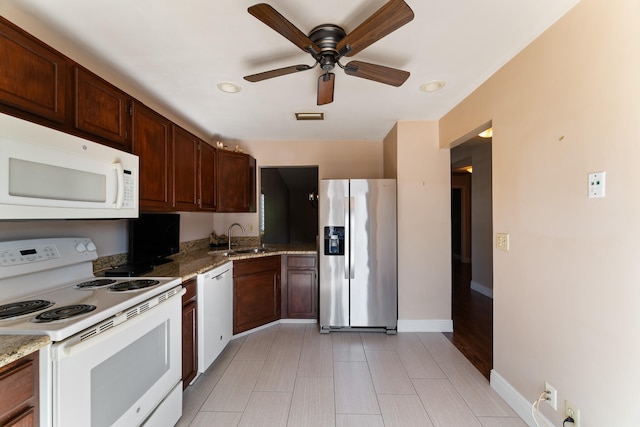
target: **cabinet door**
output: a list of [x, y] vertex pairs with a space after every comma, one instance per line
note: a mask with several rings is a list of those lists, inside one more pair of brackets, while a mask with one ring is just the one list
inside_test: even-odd
[[200, 210], [216, 211], [216, 207], [216, 159], [216, 149], [212, 146], [202, 141], [200, 142], [199, 159], [199, 171], [198, 175], [199, 179], [199, 197], [200, 201], [199, 206]]
[[182, 297], [182, 369], [183, 389], [185, 389], [197, 374], [198, 360], [197, 333], [197, 282], [194, 278], [182, 283], [186, 292]]
[[61, 123], [65, 121], [66, 116], [65, 105], [66, 90], [65, 86], [66, 68], [66, 58], [62, 55], [4, 19], [0, 17], [0, 102], [9, 106], [31, 114]]
[[39, 383], [39, 352], [36, 351], [1, 368], [0, 369], [0, 425], [5, 426], [32, 426], [37, 425], [36, 421], [39, 415], [38, 397]]
[[187, 387], [197, 373], [197, 350], [196, 346], [197, 340], [197, 302], [194, 300], [183, 306], [182, 317], [182, 369], [183, 389]]
[[308, 319], [317, 318], [318, 310], [318, 287], [317, 280], [316, 259], [316, 255], [288, 255], [285, 262], [283, 264], [286, 269], [286, 283], [283, 287], [284, 297], [285, 302], [283, 305], [287, 318], [303, 318]]
[[218, 172], [217, 176], [218, 194], [218, 204], [217, 208], [218, 212], [245, 212], [249, 211], [250, 175], [250, 165], [249, 158], [246, 154], [220, 150], [218, 153]]
[[273, 272], [264, 272], [253, 275], [234, 278], [234, 334], [242, 332], [268, 323], [280, 319], [280, 292], [279, 279], [278, 275]]
[[315, 270], [289, 270], [287, 273], [287, 318], [317, 318], [317, 280]]
[[83, 69], [76, 66], [75, 71], [75, 127], [80, 130], [85, 131], [113, 142], [114, 147], [130, 152], [131, 146], [129, 138], [129, 116], [128, 112], [129, 100], [128, 95], [97, 76]]
[[177, 210], [190, 211], [194, 211], [198, 208], [197, 191], [197, 167], [199, 142], [198, 138], [180, 127], [173, 125], [174, 149], [173, 164], [174, 186], [174, 205]]
[[144, 105], [133, 102], [132, 152], [139, 156], [139, 171], [140, 179], [139, 188], [140, 210], [153, 210], [170, 211], [173, 207], [173, 186], [171, 169], [172, 163], [172, 140], [170, 130], [171, 122]]
[[271, 322], [280, 319], [281, 315], [280, 256], [269, 256], [259, 258], [234, 261], [233, 315], [233, 333], [236, 334]]

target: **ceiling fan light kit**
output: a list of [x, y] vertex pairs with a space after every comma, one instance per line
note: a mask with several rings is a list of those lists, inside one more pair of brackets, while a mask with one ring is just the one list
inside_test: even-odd
[[425, 83], [420, 86], [420, 90], [424, 92], [434, 92], [439, 90], [443, 88], [446, 84], [447, 83], [441, 80], [434, 80], [429, 82]]
[[352, 61], [344, 65], [339, 61], [342, 57], [354, 55], [414, 19], [414, 13], [404, 0], [391, 0], [348, 34], [338, 25], [330, 24], [317, 25], [307, 36], [272, 7], [264, 2], [247, 8], [249, 13], [286, 38], [302, 50], [312, 56], [315, 61], [313, 65], [301, 64], [250, 75], [244, 77], [246, 81], [255, 82], [311, 69], [319, 65], [323, 72], [318, 78], [317, 105], [324, 105], [334, 101], [335, 74], [330, 72], [337, 66], [344, 70], [345, 74], [399, 87], [411, 76], [409, 72], [389, 67], [358, 61]]
[[219, 82], [217, 85], [218, 89], [226, 93], [235, 93], [239, 92], [241, 88], [237, 84], [230, 82]]

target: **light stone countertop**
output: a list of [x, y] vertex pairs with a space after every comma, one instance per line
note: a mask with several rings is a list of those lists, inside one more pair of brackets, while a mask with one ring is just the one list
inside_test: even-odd
[[0, 335], [0, 367], [4, 366], [29, 354], [39, 350], [51, 343], [50, 337], [45, 335]]
[[[229, 261], [232, 261], [278, 255], [317, 255], [317, 250], [315, 245], [298, 245], [284, 244], [282, 245], [271, 245], [267, 246], [268, 251], [263, 253], [236, 254], [229, 257], [222, 254], [227, 249], [220, 249], [212, 250], [207, 247], [180, 254], [172, 257], [174, 261], [169, 263], [157, 266], [150, 272], [145, 274], [145, 276], [156, 277], [181, 277], [183, 281], [193, 278], [198, 274], [204, 273]], [[234, 249], [242, 249], [240, 247]]]

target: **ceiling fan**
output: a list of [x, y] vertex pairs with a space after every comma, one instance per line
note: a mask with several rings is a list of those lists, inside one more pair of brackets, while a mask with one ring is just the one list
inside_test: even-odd
[[332, 24], [317, 25], [307, 36], [272, 7], [264, 3], [257, 4], [248, 8], [248, 12], [286, 38], [305, 52], [309, 53], [316, 60], [313, 65], [300, 64], [255, 74], [243, 77], [246, 81], [255, 82], [312, 69], [319, 65], [324, 72], [318, 79], [317, 106], [333, 102], [335, 75], [331, 72], [337, 64], [346, 74], [394, 86], [401, 86], [411, 74], [402, 70], [355, 60], [343, 65], [339, 60], [344, 56], [352, 56], [414, 19], [414, 13], [404, 0], [390, 0], [382, 7], [348, 34], [340, 26]]

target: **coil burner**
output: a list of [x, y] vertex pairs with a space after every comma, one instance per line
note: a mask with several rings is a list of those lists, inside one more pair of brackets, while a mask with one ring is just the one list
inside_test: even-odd
[[138, 290], [154, 286], [160, 283], [158, 280], [146, 279], [137, 279], [119, 283], [109, 286], [109, 290], [117, 292]]
[[3, 305], [0, 306], [0, 320], [12, 318], [32, 313], [51, 307], [55, 303], [45, 300], [28, 300], [24, 301], [20, 301]]
[[64, 320], [90, 312], [96, 309], [96, 306], [84, 304], [78, 304], [74, 305], [70, 305], [51, 309], [37, 315], [32, 321], [38, 323], [43, 322], [49, 322], [61, 320]]
[[116, 281], [112, 279], [93, 279], [95, 280], [86, 281], [75, 285], [75, 288], [82, 289], [91, 289], [98, 288], [116, 283]]

